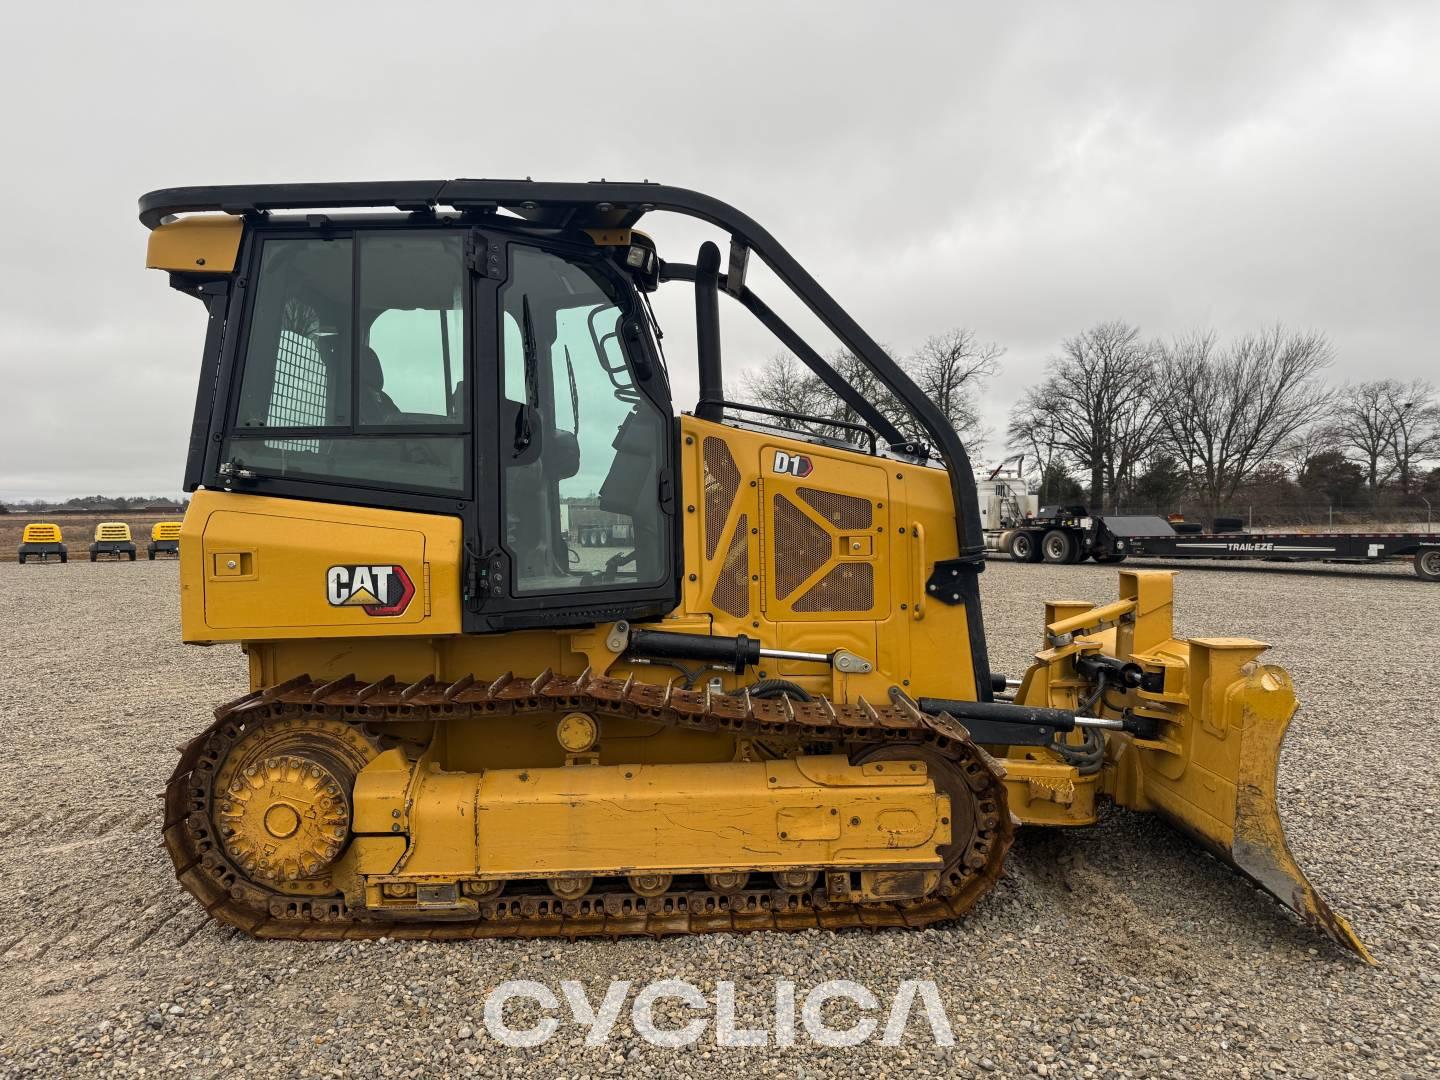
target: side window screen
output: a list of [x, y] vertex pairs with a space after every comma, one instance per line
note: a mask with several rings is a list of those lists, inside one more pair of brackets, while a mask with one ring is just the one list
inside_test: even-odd
[[263, 250], [257, 297], [251, 317], [236, 424], [237, 428], [347, 427], [350, 419], [350, 336], [353, 250], [351, 240], [286, 239], [267, 241]]
[[308, 427], [325, 425], [328, 412], [326, 392], [328, 383], [327, 368], [312, 338], [282, 328], [279, 337], [274, 389], [267, 412], [266, 425], [270, 427]]
[[356, 239], [278, 238], [265, 240], [234, 422], [225, 457], [264, 476], [322, 481], [460, 494], [465, 487], [464, 297], [468, 284], [461, 239], [454, 233], [361, 232]]

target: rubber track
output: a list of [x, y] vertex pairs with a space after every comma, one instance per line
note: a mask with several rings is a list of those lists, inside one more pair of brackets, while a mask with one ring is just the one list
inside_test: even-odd
[[[164, 840], [180, 882], [215, 919], [258, 937], [300, 939], [374, 938], [441, 939], [501, 936], [546, 937], [890, 926], [920, 927], [964, 915], [997, 881], [1016, 825], [1006, 806], [1002, 767], [968, 739], [968, 732], [949, 717], [921, 713], [908, 698], [897, 693], [894, 706], [833, 704], [824, 698], [806, 702], [703, 691], [581, 674], [578, 678], [555, 677], [549, 670], [532, 680], [505, 675], [488, 684], [466, 677], [448, 685], [428, 677], [407, 686], [390, 677], [368, 684], [349, 677], [320, 684], [304, 675], [217, 708], [215, 723], [181, 749], [181, 758], [166, 788]], [[606, 892], [567, 902], [551, 896], [518, 895], [480, 902], [480, 918], [404, 921], [349, 909], [341, 897], [311, 899], [276, 893], [252, 883], [225, 857], [210, 820], [210, 784], [228, 749], [248, 728], [276, 717], [334, 719], [361, 726], [402, 721], [482, 722], [493, 717], [573, 710], [658, 721], [696, 730], [725, 732], [784, 744], [837, 743], [851, 750], [888, 743], [923, 743], [952, 760], [975, 797], [976, 816], [994, 817], [994, 828], [981, 829], [956, 868], [929, 896], [906, 902], [829, 901], [820, 886], [804, 894], [752, 889], [733, 896], [677, 889], [650, 900], [627, 892]]]

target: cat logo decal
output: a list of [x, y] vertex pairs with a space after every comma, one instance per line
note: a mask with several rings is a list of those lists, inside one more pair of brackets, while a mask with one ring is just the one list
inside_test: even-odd
[[327, 598], [330, 605], [338, 607], [359, 607], [368, 615], [377, 617], [398, 616], [405, 612], [416, 592], [413, 581], [403, 567], [397, 564], [379, 565], [332, 565], [327, 572]]

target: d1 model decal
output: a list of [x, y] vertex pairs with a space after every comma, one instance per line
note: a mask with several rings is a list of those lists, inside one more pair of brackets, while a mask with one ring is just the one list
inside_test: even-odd
[[404, 613], [415, 594], [415, 588], [412, 580], [402, 566], [395, 564], [379, 565], [338, 565], [330, 567], [327, 573], [327, 599], [332, 607], [358, 606], [369, 616], [397, 616]]
[[773, 471], [777, 473], [785, 473], [800, 478], [810, 475], [813, 469], [812, 461], [808, 456], [789, 453], [785, 451], [777, 450], [774, 457]]

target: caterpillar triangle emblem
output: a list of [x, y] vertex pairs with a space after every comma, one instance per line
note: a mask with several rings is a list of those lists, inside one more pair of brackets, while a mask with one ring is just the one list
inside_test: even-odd
[[382, 617], [397, 616], [404, 613], [416, 593], [413, 581], [403, 567], [397, 564], [332, 565], [327, 572], [327, 598], [330, 605], [336, 607], [358, 607], [368, 616]]

